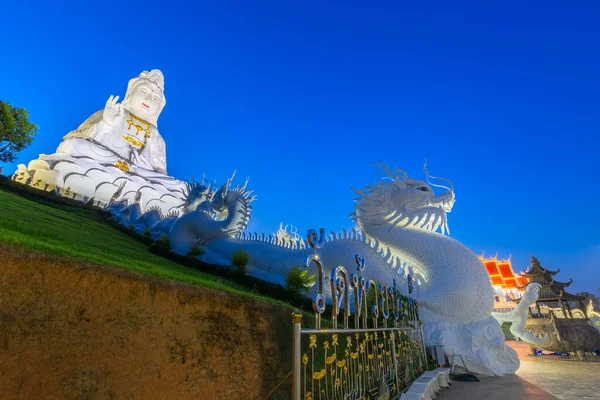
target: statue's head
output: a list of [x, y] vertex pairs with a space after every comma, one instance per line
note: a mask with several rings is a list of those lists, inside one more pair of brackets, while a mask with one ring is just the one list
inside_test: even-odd
[[138, 77], [134, 78], [129, 81], [127, 91], [122, 104], [125, 109], [136, 116], [150, 123], [156, 127], [158, 118], [166, 103], [164, 92], [164, 76], [160, 70], [155, 69], [150, 71], [143, 71]]
[[[426, 181], [411, 179], [406, 172], [399, 169], [392, 170], [381, 162], [378, 166], [383, 170], [383, 174], [390, 181], [382, 181], [363, 190], [353, 190], [361, 196], [355, 206], [354, 218], [362, 229], [364, 224], [369, 224], [379, 226], [387, 225], [392, 229], [397, 227], [404, 228], [420, 229], [435, 232], [440, 228], [442, 234], [449, 232], [446, 213], [451, 212], [455, 199], [453, 186], [451, 182], [445, 179], [429, 175], [424, 165], [424, 170]], [[444, 186], [432, 183], [431, 178], [446, 181], [450, 186]], [[446, 190], [437, 196], [432, 187], [439, 187]]]

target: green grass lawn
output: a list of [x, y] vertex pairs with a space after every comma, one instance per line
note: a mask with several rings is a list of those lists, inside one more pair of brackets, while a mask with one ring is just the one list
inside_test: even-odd
[[102, 217], [98, 212], [54, 203], [42, 199], [35, 201], [20, 196], [14, 193], [0, 189], [0, 242], [19, 245], [29, 249], [65, 256], [78, 260], [137, 271], [146, 274], [222, 290], [249, 294], [250, 290], [227, 280], [185, 267], [149, 252], [147, 246], [103, 221]]

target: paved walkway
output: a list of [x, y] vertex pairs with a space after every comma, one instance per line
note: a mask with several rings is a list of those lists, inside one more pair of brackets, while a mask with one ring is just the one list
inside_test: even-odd
[[552, 400], [556, 399], [565, 400], [594, 399], [600, 400], [600, 363], [592, 363], [568, 361], [537, 360], [527, 356], [529, 349], [527, 345], [522, 342], [506, 342], [517, 351], [521, 360], [521, 366], [515, 375], [510, 375], [502, 377], [489, 377], [481, 378], [481, 382], [453, 382], [452, 388], [443, 391], [435, 400], [507, 400]]

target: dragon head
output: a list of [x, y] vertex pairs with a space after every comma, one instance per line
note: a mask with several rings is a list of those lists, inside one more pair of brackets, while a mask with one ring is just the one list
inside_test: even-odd
[[[376, 225], [389, 225], [390, 229], [397, 227], [401, 228], [420, 229], [436, 233], [441, 227], [441, 234], [449, 233], [446, 213], [451, 212], [455, 199], [453, 184], [446, 179], [429, 175], [425, 162], [424, 170], [426, 181], [411, 179], [406, 172], [397, 168], [393, 170], [381, 162], [376, 165], [383, 170], [384, 179], [362, 190], [351, 189], [361, 197], [356, 198], [355, 211], [350, 215], [363, 230], [365, 224]], [[447, 182], [449, 186], [440, 185], [431, 182], [432, 179], [441, 180]], [[436, 195], [433, 190], [433, 186], [445, 189], [442, 194]]]
[[182, 204], [184, 214], [198, 209], [207, 208], [212, 201], [215, 194], [212, 188], [212, 183], [208, 183], [203, 175], [202, 183], [196, 182], [193, 178], [191, 183], [186, 183], [187, 190], [185, 202]]
[[210, 209], [211, 209], [211, 213], [216, 220], [221, 220], [227, 217], [228, 213], [227, 202], [228, 194], [230, 193], [231, 187], [232, 182], [236, 174], [235, 170], [232, 175], [219, 189], [215, 191], [212, 201]]
[[250, 196], [252, 192], [246, 190], [249, 180], [247, 177], [243, 186], [232, 187], [232, 183], [237, 171], [234, 171], [232, 175], [219, 189], [213, 190], [208, 189], [208, 194], [206, 200], [199, 209], [209, 215], [214, 219], [218, 221], [222, 221], [228, 217], [230, 212], [230, 205], [236, 202], [237, 198], [242, 197], [245, 203], [250, 203], [255, 200], [256, 196]]

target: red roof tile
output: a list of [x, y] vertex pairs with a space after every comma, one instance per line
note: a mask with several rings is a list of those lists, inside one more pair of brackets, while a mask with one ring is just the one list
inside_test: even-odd
[[522, 287], [526, 285], [528, 281], [525, 277], [514, 273], [510, 260], [503, 260], [499, 261], [496, 257], [486, 259], [482, 256], [479, 257], [483, 263], [491, 279], [492, 285], [496, 286], [500, 286], [504, 289], [514, 289]]

